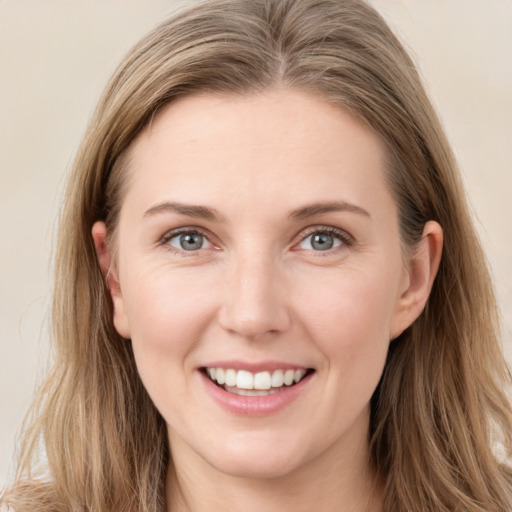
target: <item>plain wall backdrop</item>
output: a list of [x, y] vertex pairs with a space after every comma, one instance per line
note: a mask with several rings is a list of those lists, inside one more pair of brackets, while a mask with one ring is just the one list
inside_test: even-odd
[[[44, 375], [49, 355], [49, 311], [51, 295], [51, 259], [59, 211], [67, 173], [88, 120], [103, 87], [124, 53], [149, 29], [164, 18], [180, 2], [159, 0], [0, 0], [0, 423], [0, 489], [12, 476], [15, 436], [36, 387]], [[372, 4], [382, 13], [408, 48], [419, 66], [434, 104], [439, 112], [458, 159], [479, 230], [493, 270], [503, 318], [504, 346], [508, 359], [512, 362], [512, 0], [373, 0]]]

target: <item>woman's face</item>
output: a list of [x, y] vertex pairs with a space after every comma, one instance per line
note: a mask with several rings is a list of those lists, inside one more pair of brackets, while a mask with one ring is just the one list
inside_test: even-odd
[[[118, 283], [111, 286], [116, 327], [122, 336], [130, 338], [142, 381], [167, 424], [174, 459], [193, 461], [232, 475], [279, 476], [303, 468], [326, 456], [343, 460], [366, 451], [370, 400], [381, 376], [389, 344], [420, 312], [411, 305], [411, 270], [401, 251], [396, 206], [384, 180], [384, 145], [363, 123], [315, 96], [287, 89], [247, 96], [199, 95], [182, 98], [161, 111], [131, 147], [127, 175], [127, 188], [116, 233], [117, 255], [113, 274]], [[97, 245], [103, 230], [95, 225]]]

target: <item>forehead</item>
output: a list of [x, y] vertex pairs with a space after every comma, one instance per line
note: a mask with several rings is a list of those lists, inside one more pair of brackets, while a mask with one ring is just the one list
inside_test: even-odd
[[262, 207], [278, 203], [291, 207], [292, 198], [308, 201], [344, 199], [343, 194], [350, 194], [352, 201], [363, 201], [366, 195], [379, 184], [382, 192], [386, 190], [384, 173], [386, 156], [384, 143], [365, 124], [338, 106], [333, 106], [319, 96], [290, 89], [275, 89], [262, 94], [240, 95], [199, 94], [183, 97], [163, 108], [134, 142], [129, 151], [129, 166], [127, 199], [136, 200], [141, 208], [160, 198], [164, 201], [170, 195], [173, 199], [203, 203], [233, 201], [239, 196], [241, 203], [258, 198]]

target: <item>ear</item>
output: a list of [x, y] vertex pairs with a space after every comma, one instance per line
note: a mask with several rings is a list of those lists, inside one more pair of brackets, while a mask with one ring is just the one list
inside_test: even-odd
[[390, 339], [396, 338], [416, 320], [423, 310], [430, 294], [431, 289], [440, 264], [443, 242], [443, 231], [440, 225], [434, 221], [429, 221], [425, 225], [421, 240], [411, 257], [407, 271], [407, 275], [398, 300], [391, 328]]
[[108, 289], [113, 303], [113, 317], [114, 325], [118, 333], [123, 337], [129, 339], [130, 333], [128, 318], [125, 311], [125, 306], [121, 288], [118, 277], [118, 273], [111, 254], [108, 248], [107, 239], [107, 230], [104, 222], [98, 221], [93, 225], [92, 234], [99, 263], [106, 280]]

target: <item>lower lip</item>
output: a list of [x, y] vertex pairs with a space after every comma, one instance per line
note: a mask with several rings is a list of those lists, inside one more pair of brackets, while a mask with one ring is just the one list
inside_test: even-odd
[[238, 395], [227, 391], [212, 382], [207, 376], [200, 372], [202, 378], [209, 394], [220, 406], [231, 413], [243, 416], [266, 416], [274, 414], [283, 409], [297, 399], [306, 389], [313, 375], [311, 374], [302, 379], [299, 383], [272, 394], [265, 396], [255, 396], [251, 397]]

